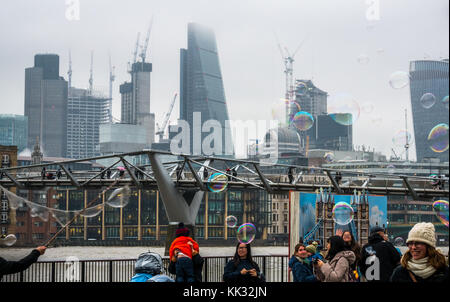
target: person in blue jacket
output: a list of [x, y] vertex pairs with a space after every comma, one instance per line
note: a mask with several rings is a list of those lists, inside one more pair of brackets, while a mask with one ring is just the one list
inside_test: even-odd
[[[289, 266], [291, 269], [293, 274], [294, 282], [318, 282], [318, 280], [313, 273], [312, 265], [308, 257], [312, 256], [312, 253], [308, 252], [304, 244], [300, 243], [295, 246], [294, 254], [291, 258], [289, 262]], [[310, 247], [312, 246], [307, 246]]]

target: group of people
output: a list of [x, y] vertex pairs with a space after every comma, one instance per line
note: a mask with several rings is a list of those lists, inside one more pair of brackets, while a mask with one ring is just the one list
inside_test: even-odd
[[337, 231], [335, 236], [331, 236], [327, 241], [326, 250], [322, 251], [322, 254], [317, 252], [317, 243], [306, 245], [300, 242], [295, 246], [294, 253], [289, 262], [289, 268], [292, 272], [294, 282], [448, 282], [448, 262], [445, 257], [436, 247], [435, 229], [433, 223], [418, 223], [410, 230], [406, 244], [408, 249], [404, 255], [390, 242], [384, 229], [380, 227], [375, 227], [371, 229], [367, 244], [361, 247], [357, 242], [350, 231]]
[[[372, 228], [367, 243], [361, 248], [350, 231], [339, 231], [327, 240], [326, 249], [320, 251], [318, 242], [312, 242], [307, 245], [301, 242], [296, 245], [292, 256], [289, 262], [289, 268], [292, 272], [294, 282], [436, 282], [448, 282], [448, 261], [442, 253], [436, 249], [436, 242], [435, 229], [433, 223], [418, 223], [410, 230], [406, 244], [408, 249], [404, 255], [388, 241], [385, 230], [380, 227]], [[204, 259], [200, 256], [199, 245], [190, 235], [189, 229], [180, 223], [176, 231], [176, 237], [169, 248], [170, 263], [167, 271], [176, 276], [175, 280], [163, 274], [162, 258], [156, 253], [147, 253], [141, 254], [136, 263], [135, 270], [136, 274], [132, 277], [131, 282], [201, 282]], [[258, 265], [253, 259], [250, 244], [238, 243], [233, 258], [227, 262], [224, 268], [223, 281], [231, 283], [253, 283], [266, 282], [265, 277]], [[16, 273], [25, 270], [37, 260], [39, 256], [45, 253], [46, 247], [40, 246], [32, 251], [28, 256], [19, 261], [8, 261], [0, 257], [0, 281], [3, 275]]]

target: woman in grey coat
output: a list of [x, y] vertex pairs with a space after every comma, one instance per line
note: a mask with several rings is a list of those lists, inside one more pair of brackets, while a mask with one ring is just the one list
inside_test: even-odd
[[351, 282], [355, 281], [353, 278], [351, 267], [355, 261], [356, 257], [354, 253], [346, 248], [344, 240], [339, 236], [333, 236], [328, 239], [327, 249], [328, 251], [327, 257], [325, 259], [329, 262], [324, 262], [318, 259], [315, 264], [317, 277], [323, 282]]

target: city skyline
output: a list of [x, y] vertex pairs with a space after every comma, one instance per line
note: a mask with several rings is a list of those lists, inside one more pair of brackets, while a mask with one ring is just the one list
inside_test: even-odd
[[[328, 92], [331, 99], [338, 93], [345, 92], [354, 96], [361, 108], [368, 103], [374, 108], [369, 114], [362, 110], [354, 126], [354, 144], [375, 147], [375, 150], [391, 155], [393, 133], [404, 129], [404, 108], [408, 110], [409, 131], [413, 136], [409, 88], [395, 90], [389, 86], [389, 75], [396, 71], [408, 71], [410, 60], [448, 58], [448, 1], [399, 1], [392, 3], [380, 0], [379, 20], [369, 20], [367, 12], [370, 8], [365, 1], [287, 1], [247, 1], [243, 3], [232, 1], [206, 6], [206, 1], [172, 2], [168, 5], [160, 1], [134, 1], [130, 4], [80, 0], [79, 20], [68, 20], [66, 14], [67, 6], [64, 1], [45, 1], [42, 5], [23, 0], [4, 5], [0, 31], [11, 46], [0, 50], [0, 61], [3, 67], [0, 73], [0, 82], [9, 83], [2, 89], [3, 97], [0, 101], [1, 113], [23, 114], [24, 88], [23, 68], [30, 66], [35, 54], [48, 52], [60, 55], [60, 74], [67, 80], [68, 54], [71, 49], [73, 66], [72, 87], [88, 88], [90, 50], [95, 49], [94, 74], [94, 87], [103, 86], [106, 95], [109, 79], [108, 53], [110, 51], [116, 75], [113, 94], [113, 116], [120, 118], [120, 100], [119, 85], [130, 79], [125, 69], [132, 56], [137, 32], [144, 33], [153, 14], [154, 18], [147, 59], [154, 66], [150, 104], [158, 123], [163, 119], [174, 91], [179, 91], [179, 49], [187, 45], [185, 32], [189, 21], [198, 22], [211, 28], [216, 35], [230, 120], [258, 120], [271, 118], [270, 106], [284, 97], [285, 78], [283, 64], [276, 39], [292, 53], [301, 41], [305, 41], [295, 58], [293, 76], [297, 79], [312, 79], [319, 88]], [[178, 116], [178, 112], [173, 112], [171, 117], [172, 125]], [[146, 9], [136, 10], [138, 3]], [[410, 158], [415, 159], [415, 152], [410, 152]]]

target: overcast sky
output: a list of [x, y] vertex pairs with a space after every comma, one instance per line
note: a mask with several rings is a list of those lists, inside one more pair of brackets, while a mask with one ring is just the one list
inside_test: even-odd
[[[179, 48], [187, 48], [187, 22], [197, 22], [210, 27], [215, 31], [230, 120], [254, 120], [271, 119], [271, 105], [284, 96], [285, 80], [283, 63], [277, 44], [276, 35], [281, 45], [293, 52], [303, 39], [307, 39], [295, 57], [293, 76], [298, 79], [312, 79], [316, 86], [329, 93], [330, 98], [341, 93], [351, 94], [363, 108], [369, 108], [368, 103], [373, 105], [373, 110], [363, 110], [354, 125], [354, 144], [370, 146], [390, 156], [393, 135], [404, 128], [404, 109], [408, 108], [410, 131], [413, 135], [409, 87], [397, 90], [390, 87], [389, 76], [396, 71], [409, 71], [409, 60], [449, 58], [449, 0], [379, 0], [379, 15], [376, 11], [376, 0], [319, 0], [130, 0], [126, 1], [96, 0], [17, 0], [1, 2], [0, 11], [0, 35], [1, 39], [0, 58], [0, 113], [24, 114], [24, 69], [33, 66], [34, 55], [38, 53], [57, 53], [60, 57], [60, 74], [67, 80], [69, 49], [72, 54], [72, 87], [88, 88], [90, 53], [94, 49], [94, 86], [107, 93], [109, 82], [108, 52], [115, 68], [113, 115], [120, 119], [120, 101], [119, 84], [129, 80], [126, 63], [131, 60], [137, 33], [141, 31], [141, 43], [145, 36], [151, 17], [154, 18], [147, 59], [153, 64], [151, 83], [151, 111], [156, 114], [156, 122], [161, 122], [175, 91], [179, 91]], [[174, 123], [179, 116], [178, 100], [171, 117]], [[79, 20], [71, 13], [79, 1]], [[365, 64], [357, 61], [362, 54], [368, 57]], [[409, 156], [415, 158], [414, 144]], [[399, 154], [402, 148], [395, 147]]]

